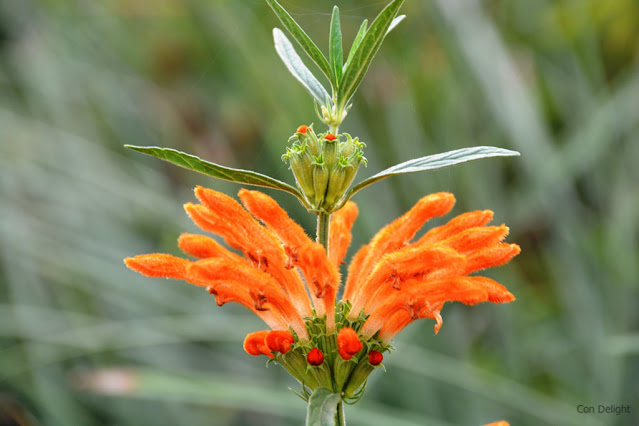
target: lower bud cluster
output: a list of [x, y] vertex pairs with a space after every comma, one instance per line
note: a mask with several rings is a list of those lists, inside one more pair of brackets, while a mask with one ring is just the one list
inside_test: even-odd
[[[365, 341], [358, 331], [366, 318], [359, 318], [354, 321], [346, 320], [346, 315], [337, 315], [345, 320], [337, 323], [336, 332], [326, 333], [325, 317], [312, 317], [307, 319], [307, 327], [310, 337], [308, 342], [300, 342], [294, 332], [284, 331], [260, 331], [249, 334], [245, 339], [244, 348], [251, 355], [265, 355], [281, 365], [303, 385], [303, 397], [308, 394], [307, 389], [313, 390], [319, 387], [331, 389], [347, 400], [356, 401], [362, 396], [367, 379], [371, 372], [382, 365], [383, 357], [382, 353], [390, 349], [388, 345], [383, 344], [374, 337]], [[338, 307], [340, 311], [350, 308], [345, 304], [339, 303]]]
[[298, 186], [312, 210], [330, 213], [338, 207], [340, 200], [350, 186], [361, 163], [366, 164], [362, 149], [365, 145], [356, 138], [354, 139], [347, 134], [334, 135], [330, 133], [316, 134], [311, 126], [304, 125], [299, 127], [294, 135], [289, 138], [290, 146], [282, 157], [283, 161], [288, 161]]

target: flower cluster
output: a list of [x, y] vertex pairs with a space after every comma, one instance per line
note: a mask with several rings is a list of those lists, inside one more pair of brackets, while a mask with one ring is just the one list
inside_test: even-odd
[[353, 181], [360, 165], [367, 163], [362, 151], [364, 143], [346, 133], [338, 135], [327, 133], [317, 135], [311, 126], [301, 125], [289, 140], [292, 145], [282, 157], [283, 161], [288, 161], [295, 177], [297, 185], [311, 209], [317, 211], [332, 212]]
[[436, 334], [442, 325], [441, 309], [446, 302], [461, 302], [470, 305], [481, 302], [504, 303], [515, 299], [505, 287], [491, 279], [471, 274], [482, 269], [504, 264], [521, 251], [517, 245], [502, 242], [508, 232], [507, 226], [486, 226], [492, 219], [492, 211], [476, 211], [462, 214], [414, 239], [426, 220], [449, 213], [455, 201], [451, 193], [437, 193], [423, 197], [413, 208], [378, 232], [371, 241], [356, 253], [349, 267], [341, 301], [336, 301], [341, 280], [339, 269], [351, 241], [351, 229], [358, 214], [357, 205], [350, 201], [332, 215], [327, 250], [308, 236], [272, 198], [260, 192], [242, 189], [239, 194], [242, 205], [228, 195], [198, 186], [194, 192], [200, 204], [187, 203], [184, 207], [191, 219], [204, 230], [223, 237], [226, 244], [243, 255], [232, 252], [207, 235], [182, 234], [177, 242], [182, 251], [198, 260], [189, 260], [166, 254], [147, 254], [124, 259], [128, 267], [146, 276], [180, 279], [207, 289], [220, 306], [228, 302], [239, 303], [258, 315], [271, 329], [249, 333], [243, 347], [251, 355], [265, 355], [284, 367], [307, 388], [327, 387], [347, 399], [360, 397], [367, 376], [380, 365], [393, 337], [412, 321], [422, 318], [434, 319]]

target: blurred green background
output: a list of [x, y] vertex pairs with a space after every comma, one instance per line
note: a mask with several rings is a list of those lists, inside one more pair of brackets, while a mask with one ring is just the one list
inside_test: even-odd
[[[271, 28], [279, 24], [263, 0], [1, 0], [0, 5], [0, 414], [40, 425], [299, 425], [305, 417], [305, 406], [287, 387], [299, 387], [284, 371], [246, 354], [241, 347], [245, 333], [265, 328], [255, 316], [237, 306], [218, 307], [206, 292], [178, 282], [146, 279], [124, 268], [123, 257], [150, 252], [178, 253], [175, 241], [181, 232], [198, 232], [181, 209], [198, 183], [235, 195], [240, 186], [204, 177], [122, 148], [124, 144], [169, 146], [233, 167], [248, 168], [291, 182], [292, 176], [280, 159], [287, 139], [301, 123], [318, 122], [308, 94], [288, 73], [272, 48]], [[388, 37], [370, 70], [341, 129], [365, 140], [369, 163], [358, 179], [410, 158], [473, 145], [494, 145], [521, 151], [521, 157], [487, 159], [436, 172], [393, 177], [355, 196], [360, 209], [349, 257], [379, 229], [427, 193], [445, 190], [457, 194], [455, 214], [475, 209], [494, 209], [496, 223], [506, 222], [512, 229], [507, 241], [520, 243], [523, 253], [505, 267], [489, 272], [518, 297], [509, 305], [445, 306], [443, 330], [434, 337], [432, 320], [411, 324], [395, 341], [396, 350], [384, 359], [388, 373], [375, 372], [362, 402], [346, 410], [349, 425], [477, 425], [505, 418], [513, 425], [639, 425], [639, 165], [639, 3], [635, 0], [408, 0], [401, 11], [409, 17]], [[332, 4], [340, 5], [345, 41], [349, 45], [362, 19], [375, 17], [385, 2], [287, 0], [282, 2], [325, 51]], [[313, 234], [315, 221], [291, 196], [269, 192]], [[631, 414], [577, 414], [579, 405], [630, 404]]]

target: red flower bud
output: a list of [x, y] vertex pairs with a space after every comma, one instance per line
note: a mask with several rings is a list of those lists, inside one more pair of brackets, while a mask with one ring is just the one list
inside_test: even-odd
[[333, 141], [337, 139], [338, 138], [334, 135], [330, 133], [328, 133], [325, 137], [326, 140]]
[[351, 327], [347, 327], [340, 330], [337, 337], [338, 349], [340, 356], [345, 360], [349, 360], [362, 349], [363, 345], [359, 339], [356, 332]]
[[321, 365], [323, 363], [324, 357], [322, 351], [317, 348], [313, 348], [308, 354], [307, 356], [307, 360], [310, 365], [317, 366]]
[[380, 352], [372, 350], [369, 354], [369, 363], [374, 366], [380, 365], [383, 360], [383, 356]]
[[304, 125], [302, 125], [298, 127], [296, 132], [299, 133], [305, 134], [307, 132], [308, 126]]
[[267, 346], [270, 351], [279, 352], [283, 354], [287, 353], [290, 349], [292, 344], [294, 343], [294, 339], [292, 335], [289, 331], [279, 330], [268, 332], [266, 337], [265, 342]]

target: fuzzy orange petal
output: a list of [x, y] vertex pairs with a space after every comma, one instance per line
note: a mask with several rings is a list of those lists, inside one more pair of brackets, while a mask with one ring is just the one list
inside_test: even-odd
[[424, 247], [414, 247], [410, 246], [384, 256], [377, 265], [367, 280], [363, 283], [359, 293], [359, 297], [352, 302], [353, 303], [349, 318], [355, 319], [363, 307], [368, 313], [373, 309], [391, 293], [400, 290], [405, 280], [443, 268], [453, 268], [465, 259], [450, 247], [433, 245]]
[[264, 222], [281, 240], [284, 244], [298, 249], [312, 241], [306, 234], [302, 227], [289, 217], [286, 211], [280, 207], [278, 203], [272, 198], [262, 192], [243, 189], [238, 192], [239, 197], [246, 209], [256, 217]]
[[391, 318], [395, 313], [401, 310], [406, 310], [413, 319], [421, 318], [423, 308], [428, 307], [431, 312], [438, 311], [439, 306], [446, 302], [459, 302], [471, 305], [482, 302], [493, 301], [497, 303], [512, 301], [514, 297], [507, 289], [494, 281], [484, 277], [464, 277], [436, 280], [413, 279], [405, 281], [402, 291], [389, 294], [385, 301], [378, 306], [370, 315], [362, 329], [362, 334], [366, 337], [370, 337], [383, 327], [387, 318]]
[[341, 357], [345, 360], [349, 360], [363, 348], [363, 345], [354, 329], [348, 327], [340, 329], [337, 338], [338, 351]]
[[346, 284], [345, 291], [351, 298], [357, 298], [361, 283], [365, 280], [379, 259], [384, 255], [403, 247], [409, 242], [426, 221], [434, 217], [441, 216], [449, 212], [455, 202], [454, 196], [449, 193], [435, 193], [424, 197], [412, 208], [408, 212], [385, 227], [375, 235], [368, 247], [368, 252], [360, 267], [358, 276], [349, 276]]
[[148, 277], [158, 277], [178, 279], [186, 279], [186, 271], [191, 262], [187, 260], [167, 254], [149, 254], [145, 255], [140, 255], [133, 257], [129, 257], [124, 260], [127, 267]]
[[475, 227], [467, 229], [442, 241], [443, 242], [440, 243], [452, 248], [462, 254], [488, 246], [492, 246], [501, 242], [508, 235], [509, 229], [506, 225], [500, 225], [502, 226], [480, 227]]
[[292, 334], [288, 331], [284, 330], [276, 330], [268, 333], [265, 340], [267, 346], [270, 351], [277, 352], [285, 354], [289, 351], [294, 342], [294, 338]]
[[208, 236], [184, 233], [178, 238], [178, 245], [181, 250], [190, 255], [199, 258], [207, 258], [220, 257], [241, 262], [245, 261], [242, 257], [228, 250], [212, 238]]
[[255, 310], [272, 309], [280, 314], [298, 334], [301, 340], [307, 340], [307, 334], [302, 318], [291, 302], [287, 295], [283, 292], [279, 285], [270, 275], [251, 266], [219, 258], [199, 260], [191, 264], [188, 269], [188, 274], [200, 280], [214, 282], [224, 281], [235, 284], [239, 288], [248, 291], [253, 301]]
[[207, 288], [208, 292], [213, 295], [218, 306], [222, 306], [227, 303], [237, 303], [245, 307], [250, 310], [267, 324], [273, 330], [289, 330], [289, 323], [287, 319], [283, 318], [279, 311], [272, 309], [266, 309], [262, 306], [257, 310], [254, 299], [251, 295], [249, 290], [237, 285], [237, 283], [222, 281], [213, 281], [207, 280]]
[[436, 227], [426, 232], [419, 240], [414, 243], [415, 245], [430, 244], [438, 242], [448, 238], [467, 229], [475, 227], [483, 226], [490, 222], [493, 218], [493, 212], [489, 210], [482, 211], [476, 211], [464, 213], [457, 216], [444, 225]]
[[331, 220], [329, 233], [329, 259], [334, 265], [338, 266], [342, 263], [352, 239], [351, 229], [359, 213], [357, 206], [354, 202], [348, 201], [344, 206], [332, 215]]
[[[244, 252], [254, 265], [270, 274], [281, 286], [290, 297], [299, 313], [302, 317], [311, 315], [311, 307], [302, 281], [296, 271], [287, 268], [286, 255], [283, 247], [275, 237], [262, 226], [236, 202], [223, 194], [217, 196], [215, 191], [198, 189], [199, 197], [206, 200], [209, 205], [214, 206], [215, 201], [224, 206], [218, 211], [214, 211], [205, 205], [185, 204], [185, 209], [194, 222], [204, 230], [223, 236], [227, 244]], [[240, 218], [240, 222], [233, 222], [234, 218]]]
[[275, 357], [274, 356], [266, 345], [265, 340], [269, 332], [268, 330], [254, 332], [247, 335], [244, 341], [244, 348], [247, 353], [254, 356], [265, 355], [271, 358]]

